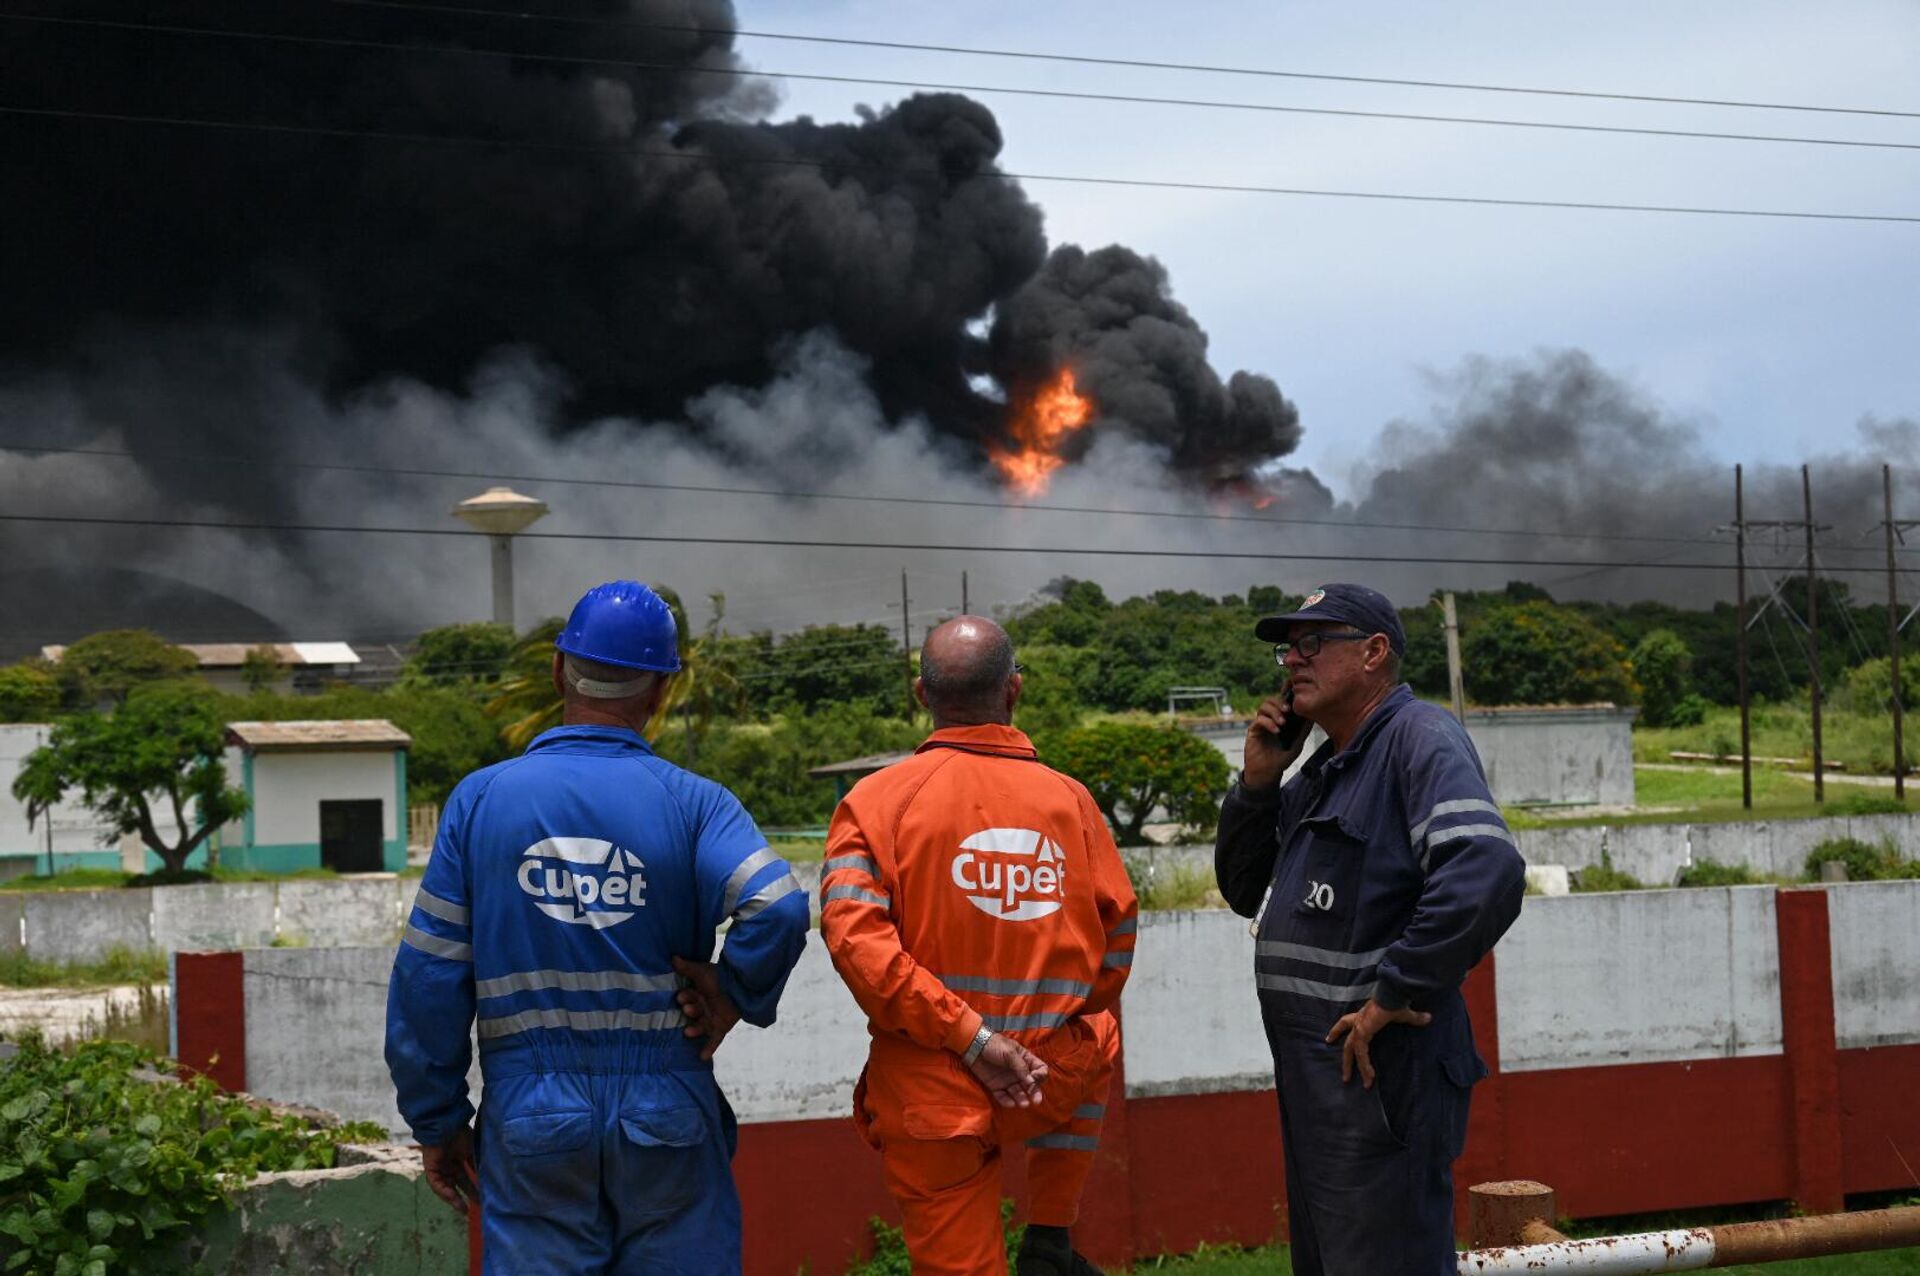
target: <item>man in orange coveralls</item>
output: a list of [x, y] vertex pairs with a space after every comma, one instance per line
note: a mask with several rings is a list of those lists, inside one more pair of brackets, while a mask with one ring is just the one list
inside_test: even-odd
[[855, 1093], [855, 1123], [882, 1155], [889, 1189], [902, 1209], [904, 1238], [916, 1273], [995, 1276], [1006, 1271], [999, 1210], [1002, 1148], [1025, 1143], [1031, 1203], [1029, 1227], [1015, 1265], [1019, 1276], [1085, 1276], [1098, 1270], [1072, 1249], [1069, 1236], [1097, 1143], [1119, 1039], [1113, 1007], [1130, 971], [1137, 919], [1136, 897], [1103, 816], [1082, 784], [1039, 763], [1029, 738], [1009, 724], [1023, 684], [1006, 631], [989, 619], [962, 615], [928, 633], [914, 692], [931, 712], [935, 730], [911, 758], [866, 778], [848, 794], [833, 816], [822, 880], [822, 933], [834, 963], [871, 1023], [870, 1059]]

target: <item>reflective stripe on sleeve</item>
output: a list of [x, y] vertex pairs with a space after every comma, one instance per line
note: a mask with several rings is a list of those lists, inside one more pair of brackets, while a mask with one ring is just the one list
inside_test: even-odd
[[412, 904], [424, 912], [450, 923], [466, 926], [470, 924], [470, 912], [469, 908], [444, 899], [422, 888], [417, 891]]
[[878, 880], [879, 876], [877, 863], [870, 856], [855, 853], [836, 856], [826, 859], [823, 863], [823, 875], [838, 871], [857, 869]]
[[1110, 937], [1136, 934], [1138, 927], [1138, 920], [1137, 916], [1120, 923], [1106, 933]]
[[1452, 814], [1483, 811], [1499, 815], [1499, 808], [1491, 802], [1481, 799], [1456, 799], [1439, 802], [1431, 809], [1426, 817], [1409, 831], [1409, 842], [1418, 845], [1434, 820]]
[[1130, 950], [1122, 952], [1110, 952], [1105, 954], [1102, 959], [1102, 966], [1106, 968], [1129, 968], [1133, 961], [1134, 953]]
[[1073, 1120], [1100, 1120], [1104, 1118], [1105, 1104], [1084, 1104], [1075, 1109], [1073, 1116]]
[[1256, 958], [1275, 957], [1343, 969], [1367, 969], [1377, 964], [1387, 951], [1385, 947], [1361, 953], [1352, 953], [1281, 941], [1259, 941], [1256, 945]]
[[778, 861], [781, 857], [768, 847], [763, 847], [740, 862], [726, 880], [723, 893], [722, 914], [732, 915], [739, 902], [739, 898], [747, 883], [758, 871]]
[[748, 919], [779, 900], [802, 889], [791, 873], [786, 873], [742, 902], [731, 914], [738, 921]]
[[1377, 979], [1347, 986], [1291, 976], [1256, 973], [1256, 984], [1260, 990], [1291, 993], [1337, 1003], [1364, 1001], [1372, 997], [1377, 987]]
[[1092, 993], [1092, 985], [1064, 979], [1008, 980], [974, 976], [944, 975], [939, 977], [943, 985], [954, 991], [977, 992], [1006, 996], [1035, 995], [1064, 995], [1084, 998]]
[[1066, 1023], [1072, 1016], [1064, 1012], [1047, 1012], [1027, 1015], [1002, 1016], [988, 1015], [983, 1017], [983, 1023], [990, 1030], [996, 1032], [1013, 1032], [1029, 1030], [1056, 1028]]
[[1475, 837], [1492, 837], [1517, 848], [1516, 840], [1510, 831], [1502, 824], [1477, 824], [1457, 826], [1430, 833], [1421, 852], [1419, 861], [1422, 872], [1427, 871], [1432, 853], [1435, 848], [1448, 842]]
[[514, 993], [547, 989], [583, 992], [626, 991], [647, 993], [673, 991], [678, 987], [678, 977], [673, 974], [644, 974], [621, 971], [574, 971], [549, 969], [518, 972], [475, 982], [475, 994], [481, 998], [499, 997]]
[[1099, 1141], [1097, 1136], [1078, 1135], [1062, 1133], [1051, 1133], [1029, 1139], [1026, 1143], [1026, 1147], [1038, 1149], [1059, 1149], [1091, 1152], [1097, 1150]]
[[473, 949], [470, 943], [446, 939], [422, 930], [409, 923], [403, 933], [402, 942], [423, 952], [451, 960], [469, 963], [473, 961]]
[[840, 901], [850, 901], [871, 904], [890, 909], [891, 903], [890, 897], [858, 887], [848, 886], [836, 886], [823, 891], [822, 901], [823, 906]]
[[512, 1035], [538, 1028], [561, 1029], [577, 1031], [657, 1031], [684, 1026], [686, 1017], [678, 1010], [636, 1012], [627, 1010], [589, 1011], [544, 1008], [524, 1011], [509, 1016], [483, 1017], [477, 1020], [477, 1033], [483, 1040]]

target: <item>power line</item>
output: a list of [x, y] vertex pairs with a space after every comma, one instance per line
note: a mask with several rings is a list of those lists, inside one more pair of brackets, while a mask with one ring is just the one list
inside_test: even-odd
[[[614, 479], [579, 476], [317, 462], [261, 456], [61, 446], [24, 442], [0, 443], [0, 451], [146, 461], [158, 459], [204, 464], [377, 475], [578, 486], [797, 500], [837, 501], [994, 510], [1007, 513], [1030, 512], [1252, 524], [1596, 541], [1652, 543], [1715, 548], [1727, 543], [1718, 538], [1507, 527], [1491, 527], [1312, 518], [1260, 514], [1157, 510], [1123, 507], [1016, 503], [979, 499], [924, 497]], [[741, 594], [741, 598], [771, 597], [816, 590], [826, 585], [811, 585], [794, 589]], [[1829, 553], [1882, 553], [1871, 546], [1829, 546]], [[862, 576], [824, 584], [870, 583], [878, 577]], [[1920, 554], [1920, 544], [1902, 551]]]
[[1920, 143], [1594, 124], [1492, 117], [1446, 115], [1079, 91], [1066, 89], [977, 84], [665, 62], [277, 33], [258, 31], [0, 12], [0, 20], [183, 36], [404, 53], [411, 55], [499, 58], [525, 62], [750, 79], [779, 79], [924, 91], [947, 92], [1324, 117], [1702, 140], [1919, 151]]
[[[980, 555], [1009, 554], [1040, 554], [1138, 558], [1210, 559], [1510, 567], [1515, 566], [1725, 571], [1725, 563], [1687, 563], [1562, 559], [1303, 553], [1218, 549], [1195, 550], [1118, 548], [1109, 546], [997, 545], [835, 540], [799, 540], [764, 537], [731, 537], [579, 532], [521, 532], [516, 538], [522, 541], [574, 541], [791, 548], [948, 552]], [[373, 526], [326, 524], [0, 513], [0, 522], [117, 527], [478, 538], [486, 534], [461, 528]], [[1832, 573], [1859, 572], [1880, 576], [1883, 566], [1853, 568], [1833, 567]]]
[[[409, 133], [43, 107], [0, 105], [0, 114], [16, 116], [400, 143], [568, 153], [594, 153], [698, 163], [714, 166], [770, 166], [804, 168], [841, 173], [876, 172], [953, 181], [953, 175], [934, 169], [910, 169], [782, 156], [722, 157], [704, 153], [599, 144], [520, 141], [458, 135]], [[1025, 172], [983, 169], [966, 176], [1018, 182], [1045, 182], [1119, 188], [1193, 191], [1448, 205], [1897, 224], [1920, 224], [1920, 215], [1870, 214], [1679, 205], [1441, 195]]]
[[1547, 88], [1486, 83], [1308, 72], [1214, 64], [1202, 64], [1004, 49], [655, 23], [642, 20], [512, 12], [479, 7], [409, 3], [404, 0], [329, 0], [342, 5], [548, 23], [627, 27], [690, 34], [961, 55], [1095, 66], [1161, 70], [1252, 77], [1586, 99], [1920, 119], [1920, 111], [1913, 111], [1732, 99]]

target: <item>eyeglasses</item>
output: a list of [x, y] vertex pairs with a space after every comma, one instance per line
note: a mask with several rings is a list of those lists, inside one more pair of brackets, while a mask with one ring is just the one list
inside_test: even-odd
[[1374, 635], [1355, 631], [1335, 632], [1308, 631], [1297, 641], [1276, 643], [1273, 647], [1276, 663], [1284, 667], [1286, 658], [1290, 651], [1297, 651], [1303, 659], [1311, 660], [1319, 654], [1324, 644], [1329, 642], [1364, 641]]

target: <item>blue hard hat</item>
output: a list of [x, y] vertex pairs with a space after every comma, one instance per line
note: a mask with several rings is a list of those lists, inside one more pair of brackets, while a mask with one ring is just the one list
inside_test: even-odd
[[669, 606], [646, 584], [620, 579], [595, 586], [580, 599], [555, 642], [557, 650], [600, 663], [634, 669], [668, 673], [680, 671], [676, 624]]

